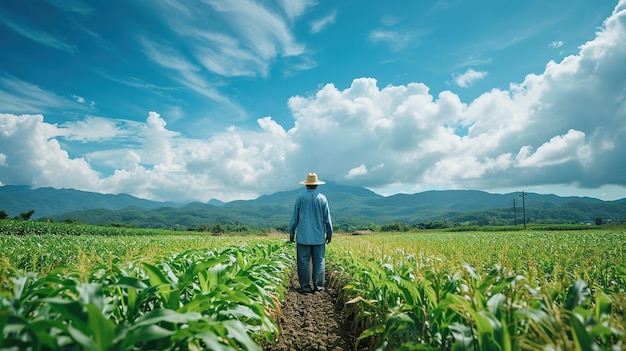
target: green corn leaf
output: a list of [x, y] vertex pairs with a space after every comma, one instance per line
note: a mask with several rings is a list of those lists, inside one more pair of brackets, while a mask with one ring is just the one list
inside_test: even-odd
[[82, 350], [97, 351], [98, 347], [92, 338], [89, 337], [85, 332], [71, 326], [68, 327], [68, 331], [73, 340], [80, 345]]
[[455, 322], [448, 327], [454, 339], [454, 350], [472, 350], [473, 336], [472, 329], [468, 326]]
[[480, 281], [480, 277], [479, 276], [476, 272], [474, 268], [468, 264], [465, 264], [464, 267], [469, 274], [471, 279], [475, 282], [479, 282]]
[[170, 266], [167, 262], [162, 263], [163, 268], [162, 266], [163, 271], [167, 274], [168, 280], [172, 287], [174, 287], [178, 286], [179, 279], [178, 278]]
[[[197, 275], [201, 272], [203, 272], [219, 263], [223, 262], [228, 258], [219, 256], [221, 257], [206, 259], [200, 262], [195, 262], [190, 265], [185, 271], [181, 285], [185, 286], [191, 282], [194, 278]], [[205, 286], [203, 290], [208, 290], [209, 286]]]
[[219, 351], [237, 351], [234, 347], [227, 345], [219, 341], [219, 339], [223, 339], [218, 335], [211, 331], [207, 331], [203, 332], [194, 334], [196, 338], [200, 339], [204, 342], [206, 350]]
[[570, 320], [570, 324], [572, 328], [573, 332], [574, 342], [576, 351], [595, 351], [597, 348], [594, 343], [592, 338], [587, 332], [584, 326], [581, 322], [576, 315], [572, 315]]
[[155, 266], [145, 262], [141, 264], [148, 274], [150, 284], [154, 286], [167, 285], [165, 284], [170, 285], [170, 282], [160, 269], [159, 269]]
[[587, 301], [590, 295], [589, 289], [586, 282], [581, 280], [577, 280], [569, 289], [563, 306], [567, 310], [571, 310]]
[[89, 330], [88, 319], [86, 312], [82, 304], [77, 301], [70, 300], [59, 297], [51, 297], [40, 300], [43, 302], [48, 304], [54, 310], [61, 314], [61, 318], [71, 323], [74, 328], [86, 333]]
[[246, 333], [246, 329], [244, 325], [240, 322], [236, 320], [229, 320], [222, 322], [222, 323], [227, 330], [228, 336], [233, 339], [237, 341], [240, 345], [244, 346], [244, 350], [257, 351], [262, 351], [262, 348]]
[[611, 313], [613, 301], [609, 296], [602, 291], [600, 290], [596, 292], [596, 302], [594, 308], [594, 313], [596, 321], [600, 321], [604, 319], [610, 317]]
[[97, 306], [93, 304], [86, 304], [87, 312], [89, 319], [89, 326], [95, 342], [98, 351], [108, 350], [112, 344], [115, 332], [115, 324], [111, 320], [106, 318], [101, 312], [101, 309]]
[[487, 307], [488, 311], [494, 315], [499, 318], [501, 314], [501, 309], [506, 305], [507, 301], [507, 299], [505, 295], [501, 294], [494, 294], [487, 302]]
[[120, 276], [116, 283], [112, 284], [112, 286], [116, 286], [129, 289], [135, 289], [140, 290], [148, 288], [148, 285], [138, 278], [126, 276]]
[[121, 338], [122, 350], [126, 350], [131, 349], [131, 346], [148, 342], [156, 340], [168, 338], [174, 334], [175, 334], [175, 331], [169, 330], [157, 325], [151, 324], [143, 325], [139, 327], [134, 327], [126, 333], [124, 334], [124, 338]]
[[402, 296], [408, 305], [417, 307], [417, 306], [421, 305], [421, 301], [419, 301], [420, 295], [416, 286], [413, 281], [410, 280], [403, 277], [399, 277], [398, 286], [399, 290], [402, 292]]
[[83, 305], [92, 304], [96, 306], [101, 310], [104, 310], [106, 304], [103, 293], [101, 284], [93, 283], [84, 283], [77, 286], [76, 285], [76, 289], [79, 294], [78, 299]]
[[497, 340], [499, 345], [499, 349], [502, 351], [512, 351], [513, 347], [512, 343], [511, 336], [507, 327], [507, 322], [505, 316], [503, 315], [500, 320], [501, 326], [499, 336], [500, 336], [499, 340]]
[[178, 309], [180, 306], [180, 291], [177, 289], [172, 288], [177, 285], [177, 278], [175, 283], [167, 278], [174, 274], [166, 264], [168, 273], [168, 277], [165, 276], [161, 270], [154, 266], [146, 263], [142, 263], [148, 274], [151, 285], [158, 287], [158, 292], [160, 293], [162, 302], [167, 308], [174, 309]]
[[170, 309], [162, 308], [152, 310], [136, 320], [136, 323], [132, 326], [138, 327], [165, 322], [176, 324], [188, 323], [199, 320], [203, 319], [202, 314], [196, 312], [192, 312], [180, 313]]

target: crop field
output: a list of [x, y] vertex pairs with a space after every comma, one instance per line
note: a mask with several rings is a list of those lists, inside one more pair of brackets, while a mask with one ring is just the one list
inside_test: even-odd
[[[295, 247], [286, 242], [286, 235], [252, 236], [216, 236], [155, 230], [98, 227], [5, 220], [0, 222], [0, 350], [260, 350], [280, 338], [279, 318], [287, 284], [294, 271]], [[380, 233], [358, 236], [338, 233], [327, 247], [327, 284], [339, 290], [351, 331], [357, 336], [354, 349], [391, 350], [626, 350], [626, 234], [622, 229], [592, 230], [568, 231], [463, 232], [423, 231], [412, 233]]]

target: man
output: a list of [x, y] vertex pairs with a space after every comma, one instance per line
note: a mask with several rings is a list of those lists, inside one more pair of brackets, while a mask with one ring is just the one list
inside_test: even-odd
[[[305, 181], [299, 183], [306, 185], [307, 190], [297, 195], [290, 223], [290, 242], [297, 242], [297, 269], [300, 286], [300, 292], [307, 293], [323, 290], [325, 279], [325, 245], [331, 242], [333, 232], [329, 205], [326, 197], [317, 191], [317, 186], [326, 182], [318, 180], [316, 173], [309, 173]], [[311, 260], [313, 269], [311, 276]], [[311, 279], [314, 285], [311, 286]]]

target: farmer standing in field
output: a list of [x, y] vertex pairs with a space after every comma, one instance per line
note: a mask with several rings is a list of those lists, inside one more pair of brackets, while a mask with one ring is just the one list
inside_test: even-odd
[[[333, 232], [329, 205], [326, 197], [317, 191], [317, 186], [326, 182], [318, 180], [316, 173], [309, 173], [305, 181], [299, 183], [306, 185], [307, 190], [297, 195], [290, 223], [290, 242], [297, 242], [297, 268], [300, 287], [300, 292], [307, 293], [323, 290], [325, 279], [325, 244], [330, 244]], [[311, 260], [313, 269], [311, 276]], [[311, 278], [314, 283], [311, 287]]]

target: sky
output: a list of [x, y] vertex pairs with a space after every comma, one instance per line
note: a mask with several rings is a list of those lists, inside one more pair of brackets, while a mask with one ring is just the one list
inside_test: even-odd
[[300, 187], [308, 172], [316, 172], [321, 180], [369, 188], [383, 195], [454, 189], [468, 189], [499, 193], [523, 191], [564, 196], [588, 196], [610, 201], [626, 197], [626, 0], [480, 1], [459, 0], [339, 1], [291, 0], [162, 0], [94, 1], [80, 0], [0, 1], [0, 185], [65, 188], [104, 193], [125, 193], [150, 200], [179, 202], [247, 199]]

